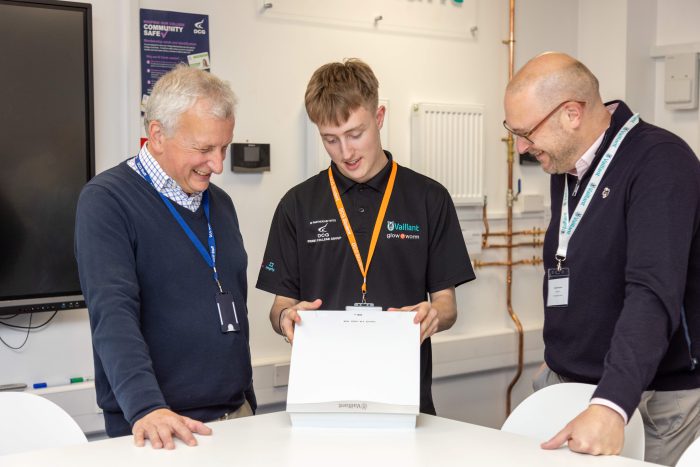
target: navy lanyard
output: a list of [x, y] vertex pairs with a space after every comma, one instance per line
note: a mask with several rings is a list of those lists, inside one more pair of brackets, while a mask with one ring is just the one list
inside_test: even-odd
[[[213, 271], [213, 276], [221, 293], [223, 293], [215, 263], [216, 257], [216, 245], [213, 230], [210, 221], [210, 216], [208, 190], [203, 192], [202, 204], [207, 221], [208, 227], [208, 244], [210, 252], [209, 254], [200, 241], [173, 205], [171, 201], [160, 192], [156, 190], [163, 201], [173, 216], [180, 225], [192, 243], [197, 249], [208, 265]], [[155, 189], [155, 185], [143, 166], [138, 155], [136, 156], [135, 163], [140, 173], [147, 182]]]

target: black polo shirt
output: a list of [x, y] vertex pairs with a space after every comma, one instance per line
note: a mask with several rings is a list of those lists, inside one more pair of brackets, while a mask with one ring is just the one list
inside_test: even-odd
[[[451, 197], [445, 188], [435, 181], [399, 165], [394, 187], [367, 276], [367, 301], [383, 308], [409, 306], [427, 300], [428, 294], [462, 284], [475, 278]], [[331, 192], [327, 171], [322, 172], [289, 190], [280, 202], [274, 215], [264, 257], [256, 287], [271, 293], [304, 301], [323, 300], [322, 309], [342, 309], [361, 300], [362, 275], [345, 233]], [[361, 255], [365, 263], [376, 218], [390, 173], [392, 156], [385, 150], [389, 162], [377, 175], [365, 183], [357, 183], [342, 175], [335, 164], [331, 164], [337, 186], [357, 240]], [[426, 339], [421, 347], [421, 413], [436, 414], [431, 394], [432, 372], [432, 359], [430, 339]]]

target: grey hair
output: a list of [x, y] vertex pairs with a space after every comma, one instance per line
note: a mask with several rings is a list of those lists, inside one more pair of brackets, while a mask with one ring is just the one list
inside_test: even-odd
[[227, 120], [233, 119], [237, 100], [229, 84], [210, 73], [180, 64], [160, 78], [156, 83], [146, 103], [144, 113], [144, 125], [147, 135], [151, 121], [159, 121], [166, 136], [171, 136], [176, 129], [181, 115], [192, 107], [200, 99], [205, 99], [210, 103], [209, 112], [214, 117]]

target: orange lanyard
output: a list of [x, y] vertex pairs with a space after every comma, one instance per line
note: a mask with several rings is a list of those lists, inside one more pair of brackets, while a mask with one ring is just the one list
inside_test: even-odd
[[328, 170], [328, 174], [330, 185], [336, 206], [349, 242], [363, 277], [362, 292], [362, 303], [366, 303], [365, 297], [367, 292], [367, 275], [379, 235], [383, 221], [392, 192], [396, 176], [398, 164], [392, 160], [392, 168], [375, 223], [368, 253], [366, 266], [364, 265], [361, 256], [354, 233], [336, 185], [331, 168], [330, 166]]

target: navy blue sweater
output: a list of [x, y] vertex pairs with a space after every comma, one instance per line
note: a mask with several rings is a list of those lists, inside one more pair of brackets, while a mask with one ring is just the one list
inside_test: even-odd
[[[581, 222], [570, 241], [565, 266], [570, 268], [569, 307], [548, 307], [545, 311], [544, 337], [546, 362], [555, 372], [577, 381], [598, 384], [594, 397], [602, 397], [618, 404], [630, 417], [637, 406], [644, 390], [680, 390], [700, 387], [700, 369], [691, 370], [691, 356], [700, 358], [700, 163], [689, 147], [678, 137], [667, 131], [641, 121], [626, 137], [603, 178]], [[546, 235], [544, 249], [545, 270], [554, 266], [565, 177], [569, 176], [569, 205], [572, 212], [598, 162], [616, 134], [633, 113], [620, 101], [591, 168], [583, 178], [577, 197], [572, 196], [575, 176], [557, 175], [551, 178], [552, 219]], [[681, 315], [681, 307], [685, 307], [691, 345], [686, 342]], [[547, 283], [545, 279], [544, 294], [546, 303]]]
[[[240, 332], [221, 333], [215, 299], [217, 288], [210, 269], [152, 187], [126, 164], [122, 163], [96, 177], [84, 187], [79, 199], [76, 223], [76, 252], [82, 288], [88, 307], [92, 332], [97, 400], [104, 412], [107, 432], [111, 436], [128, 435], [135, 420], [158, 408], [167, 407], [180, 414], [207, 422], [241, 406], [247, 396], [254, 408], [247, 313], [237, 313], [243, 327]], [[231, 198], [217, 187], [209, 185], [211, 221], [217, 244], [217, 269], [224, 289], [232, 293], [237, 310], [246, 310], [246, 273], [247, 259]], [[194, 213], [173, 203], [206, 248], [207, 224], [202, 206]]]

